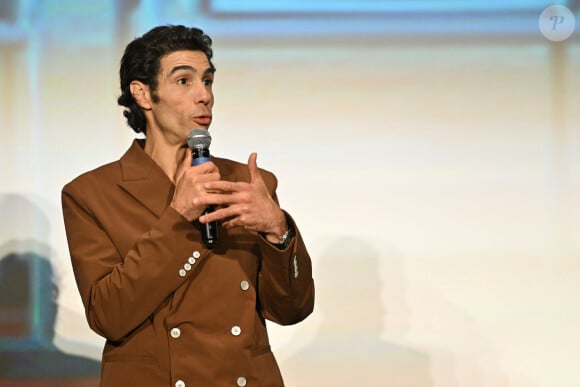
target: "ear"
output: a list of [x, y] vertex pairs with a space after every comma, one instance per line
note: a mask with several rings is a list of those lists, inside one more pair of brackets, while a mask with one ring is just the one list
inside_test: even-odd
[[137, 103], [142, 109], [146, 110], [150, 110], [152, 106], [151, 95], [150, 91], [149, 86], [139, 81], [135, 80], [130, 83], [130, 90], [133, 97]]

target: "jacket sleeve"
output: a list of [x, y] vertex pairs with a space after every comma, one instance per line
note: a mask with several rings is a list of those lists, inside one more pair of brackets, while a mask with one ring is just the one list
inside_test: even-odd
[[[263, 316], [268, 319], [282, 325], [288, 325], [297, 323], [303, 320], [312, 313], [314, 306], [314, 282], [312, 276], [312, 263], [296, 223], [289, 214], [285, 212], [288, 223], [295, 229], [295, 235], [290, 244], [285, 250], [281, 250], [268, 242], [265, 238], [260, 237], [259, 244], [262, 257], [262, 262], [259, 274], [258, 289]], [[278, 204], [276, 192], [277, 179], [270, 174], [271, 187], [273, 186], [271, 195]]]
[[112, 341], [120, 341], [150, 317], [172, 292], [190, 278], [200, 265], [193, 265], [189, 271], [182, 270], [193, 252], [199, 252], [198, 260], [206, 258], [207, 250], [202, 245], [198, 230], [169, 206], [157, 221], [153, 223], [148, 231], [141, 235], [130, 250], [122, 257], [112, 239], [86, 201], [86, 189], [70, 184], [64, 187], [62, 194], [62, 203], [65, 225], [73, 269], [84, 306], [88, 324], [98, 334]]

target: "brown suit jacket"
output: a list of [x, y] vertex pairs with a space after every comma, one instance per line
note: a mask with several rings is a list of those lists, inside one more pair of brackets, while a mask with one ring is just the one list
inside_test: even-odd
[[[280, 324], [292, 324], [302, 320], [313, 311], [314, 293], [310, 258], [296, 226], [288, 216], [297, 233], [290, 246], [282, 252], [257, 234], [243, 229], [222, 230], [217, 246], [210, 251], [202, 245], [199, 230], [169, 206], [175, 186], [144, 150], [137, 139], [121, 159], [80, 176], [62, 188], [62, 203], [68, 242], [75, 276], [90, 327], [106, 339], [102, 360], [101, 385], [106, 387], [131, 386], [283, 386], [281, 375], [270, 349], [265, 323], [266, 318]], [[230, 160], [213, 158], [224, 181], [249, 181], [247, 166]], [[262, 176], [275, 200], [276, 178], [269, 172], [261, 170]]]

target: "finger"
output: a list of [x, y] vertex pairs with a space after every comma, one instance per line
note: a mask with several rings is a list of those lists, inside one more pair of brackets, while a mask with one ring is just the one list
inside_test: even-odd
[[219, 172], [219, 171], [216, 165], [212, 162], [206, 162], [195, 166], [191, 166], [191, 169], [195, 171], [200, 174], [208, 173]]
[[237, 194], [226, 194], [207, 192], [206, 192], [193, 199], [196, 205], [202, 205], [209, 206], [207, 205], [226, 206], [229, 208], [236, 205], [247, 205], [243, 195]]
[[196, 182], [201, 184], [212, 181], [217, 181], [221, 179], [219, 171], [215, 165], [208, 165], [200, 164], [202, 165], [194, 166], [190, 167], [184, 171], [184, 174], [187, 174], [188, 178]]
[[222, 227], [226, 229], [230, 229], [238, 227], [243, 227], [249, 230], [256, 231], [257, 231], [256, 227], [252, 225], [248, 224], [244, 220], [243, 222], [242, 217], [235, 217], [235, 218], [227, 220], [222, 223]]
[[250, 180], [252, 184], [253, 183], [261, 180], [261, 176], [258, 169], [257, 164], [257, 153], [254, 152], [250, 154], [248, 161], [248, 168], [250, 176]]
[[194, 175], [196, 184], [199, 184], [200, 189], [205, 189], [203, 190], [210, 191], [206, 189], [205, 188], [204, 184], [215, 181], [219, 181], [220, 177], [219, 173], [215, 172], [210, 172], [212, 173], [206, 173], [198, 175]]
[[198, 218], [201, 223], [208, 223], [225, 219], [237, 215], [235, 210], [230, 207], [225, 208], [219, 208], [212, 212], [203, 215]]
[[204, 184], [204, 188], [211, 191], [230, 192], [239, 192], [244, 190], [248, 187], [247, 183], [240, 182], [236, 182], [224, 181], [221, 180], [209, 182]]
[[229, 220], [222, 223], [222, 227], [223, 227], [226, 229], [230, 229], [241, 226], [240, 225], [238, 221], [237, 223], [237, 218], [236, 218]]

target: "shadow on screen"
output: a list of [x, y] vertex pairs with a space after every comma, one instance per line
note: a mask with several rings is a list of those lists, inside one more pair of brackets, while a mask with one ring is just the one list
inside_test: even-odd
[[0, 195], [0, 210], [2, 221], [0, 237], [5, 238], [0, 245], [0, 386], [21, 387], [35, 386], [84, 387], [98, 386], [100, 373], [100, 362], [91, 359], [64, 353], [54, 344], [58, 289], [50, 259], [51, 247], [42, 241], [47, 237], [50, 223], [43, 211], [24, 195]]
[[[409, 311], [405, 303], [405, 279], [400, 259], [389, 257], [380, 262], [381, 254], [374, 247], [359, 239], [346, 237], [335, 240], [320, 258], [315, 280], [317, 295], [315, 313], [320, 315], [322, 320], [312, 342], [284, 362], [282, 369], [289, 387], [332, 387], [336, 386], [381, 387], [433, 387], [430, 369], [430, 360], [428, 354], [400, 343], [404, 341], [404, 335], [408, 331]], [[383, 330], [393, 337], [400, 337], [399, 343], [382, 339]], [[385, 276], [381, 276], [381, 263], [389, 273]], [[383, 284], [380, 277], [386, 277], [390, 283]], [[383, 303], [382, 293], [386, 295]]]
[[[8, 380], [19, 381], [41, 379], [46, 380], [47, 385], [54, 385], [54, 379], [68, 381], [67, 386], [80, 386], [97, 385], [100, 372], [100, 362], [63, 353], [53, 343], [57, 306], [55, 301], [58, 291], [53, 281], [51, 265], [46, 259], [34, 253], [9, 253], [0, 258], [0, 341], [2, 348], [0, 355], [0, 385]], [[78, 384], [71, 383], [76, 379], [80, 379]], [[95, 383], [89, 385], [90, 379], [94, 379]]]

